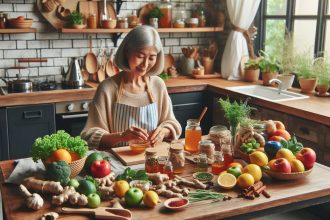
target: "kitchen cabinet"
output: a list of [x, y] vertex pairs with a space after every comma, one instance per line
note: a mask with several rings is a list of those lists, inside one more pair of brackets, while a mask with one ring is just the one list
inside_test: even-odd
[[30, 156], [30, 150], [33, 143], [35, 139], [46, 134], [50, 134], [55, 132], [55, 117], [54, 108], [53, 104], [45, 104], [41, 105], [17, 106], [12, 107], [2, 108], [1, 111], [1, 141], [1, 160], [22, 158]]
[[212, 124], [212, 110], [211, 106], [212, 102], [207, 97], [209, 94], [209, 92], [203, 91], [194, 92], [173, 93], [169, 95], [172, 101], [173, 109], [176, 118], [179, 122], [181, 126], [183, 131], [180, 137], [184, 137], [184, 132], [186, 125], [187, 119], [197, 119], [201, 113], [204, 107], [207, 106], [208, 110], [205, 115], [201, 122], [201, 126], [203, 134], [208, 134], [209, 129]]

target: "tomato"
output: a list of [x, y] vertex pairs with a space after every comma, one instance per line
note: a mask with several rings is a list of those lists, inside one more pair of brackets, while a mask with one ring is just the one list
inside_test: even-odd
[[91, 168], [91, 172], [93, 177], [97, 178], [101, 178], [107, 176], [111, 171], [111, 167], [110, 163], [106, 160], [96, 160], [92, 163]]

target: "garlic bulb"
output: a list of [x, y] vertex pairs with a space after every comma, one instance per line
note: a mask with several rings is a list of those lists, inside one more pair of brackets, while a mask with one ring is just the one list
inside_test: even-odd
[[31, 194], [24, 185], [20, 184], [22, 185], [19, 186], [21, 191], [25, 197], [26, 198], [27, 206], [28, 207], [32, 209], [37, 210], [41, 209], [44, 203], [44, 201], [42, 197], [39, 194], [35, 193]]

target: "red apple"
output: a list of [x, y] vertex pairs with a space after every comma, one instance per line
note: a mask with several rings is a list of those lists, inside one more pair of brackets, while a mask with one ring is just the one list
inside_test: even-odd
[[275, 160], [271, 165], [271, 170], [277, 172], [287, 173], [291, 173], [291, 167], [290, 163], [287, 159], [283, 158], [279, 158]]
[[110, 163], [106, 160], [96, 160], [92, 163], [91, 168], [91, 172], [93, 177], [98, 178], [102, 178], [108, 175], [111, 171], [111, 167]]
[[308, 170], [312, 168], [313, 167], [316, 160], [316, 154], [314, 150], [310, 148], [303, 148], [301, 151], [296, 154], [296, 158], [301, 161], [304, 165], [305, 169]]

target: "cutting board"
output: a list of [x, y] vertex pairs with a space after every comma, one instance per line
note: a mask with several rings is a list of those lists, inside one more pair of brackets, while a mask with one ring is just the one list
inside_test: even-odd
[[[113, 148], [112, 147], [111, 151], [124, 165], [128, 166], [132, 165], [141, 164], [145, 162], [145, 156], [144, 152], [137, 154], [132, 153], [129, 146], [123, 146], [125, 147]], [[169, 150], [170, 144], [165, 142], [163, 142], [158, 144], [154, 147], [157, 151], [157, 155], [160, 156], [168, 156], [168, 152]]]

